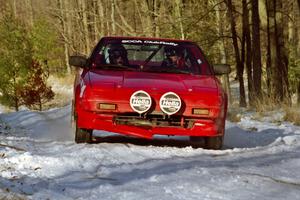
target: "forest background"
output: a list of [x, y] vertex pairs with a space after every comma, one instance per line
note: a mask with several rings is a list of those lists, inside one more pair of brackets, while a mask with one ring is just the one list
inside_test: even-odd
[[300, 102], [300, 0], [0, 0], [0, 103], [18, 110], [20, 106], [25, 105], [33, 109], [42, 110], [44, 104], [52, 99], [55, 94], [47, 83], [48, 75], [63, 76], [72, 76], [75, 70], [68, 65], [68, 56], [80, 53], [88, 55], [102, 36], [138, 36], [186, 39], [197, 42], [206, 54], [211, 63], [226, 63], [230, 64], [235, 79], [239, 86], [239, 106], [260, 109], [272, 109], [278, 105], [299, 106]]

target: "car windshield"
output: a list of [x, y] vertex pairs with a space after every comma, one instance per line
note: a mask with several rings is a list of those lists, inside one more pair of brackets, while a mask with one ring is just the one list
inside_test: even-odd
[[112, 40], [102, 41], [95, 49], [90, 59], [93, 68], [107, 70], [122, 70], [143, 72], [162, 73], [189, 74], [202, 74], [207, 75], [212, 74], [208, 64], [203, 55], [199, 47], [193, 43], [185, 42], [174, 42], [154, 40], [136, 40], [118, 39]]

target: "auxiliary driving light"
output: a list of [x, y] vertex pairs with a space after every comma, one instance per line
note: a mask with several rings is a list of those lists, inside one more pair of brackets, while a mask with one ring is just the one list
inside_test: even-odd
[[116, 105], [114, 104], [103, 103], [99, 103], [98, 105], [98, 109], [107, 110], [116, 110]]
[[138, 113], [141, 114], [146, 112], [151, 108], [152, 104], [152, 100], [149, 94], [146, 92], [142, 90], [140, 90], [133, 93], [130, 98], [130, 105], [133, 110]]
[[182, 103], [180, 98], [176, 93], [172, 92], [166, 92], [160, 99], [159, 104], [162, 111], [168, 115], [172, 115], [178, 112], [181, 108]]
[[209, 113], [209, 109], [197, 108], [193, 108], [192, 111], [193, 114], [196, 115], [208, 115]]

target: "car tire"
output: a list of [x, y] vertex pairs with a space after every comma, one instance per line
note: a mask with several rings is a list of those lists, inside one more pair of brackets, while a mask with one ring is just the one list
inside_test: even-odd
[[217, 136], [215, 137], [206, 137], [204, 138], [205, 144], [205, 148], [210, 149], [218, 150], [222, 148], [223, 144], [223, 142], [224, 136]]
[[190, 136], [190, 142], [192, 147], [194, 148], [198, 148], [202, 147], [203, 149], [205, 142], [204, 144], [204, 139], [203, 137], [195, 136]]
[[92, 130], [88, 129], [82, 129], [77, 127], [77, 126], [76, 124], [75, 133], [75, 142], [78, 143], [91, 143], [92, 141]]

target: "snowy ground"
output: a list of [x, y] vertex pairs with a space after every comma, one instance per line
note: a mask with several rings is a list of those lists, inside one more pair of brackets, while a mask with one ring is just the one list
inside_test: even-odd
[[300, 127], [294, 126], [289, 123], [272, 123], [282, 119], [282, 114], [274, 112], [260, 122], [253, 119], [251, 113], [244, 114], [240, 123], [227, 123], [224, 149], [217, 151], [192, 148], [186, 140], [158, 139], [151, 142], [143, 140], [120, 137], [110, 137], [105, 143], [83, 144], [75, 144], [70, 130], [70, 105], [59, 109], [54, 109], [44, 112], [21, 111], [16, 113], [0, 114], [0, 199], [124, 199], [128, 200], [137, 199], [158, 199], [162, 200], [177, 199], [219, 199], [225, 200], [256, 199], [273, 200], [280, 199], [295, 200], [300, 198]]

